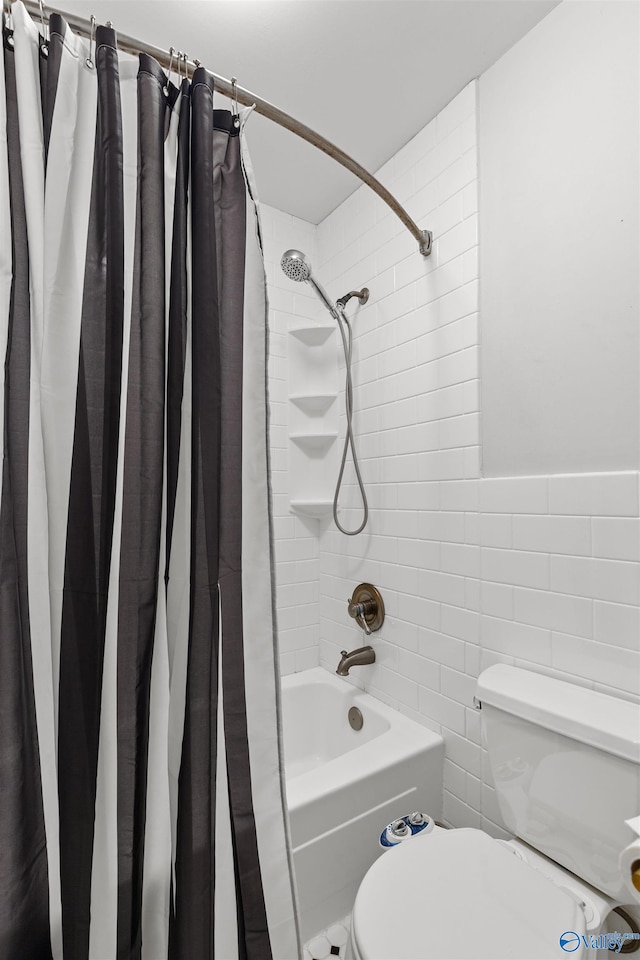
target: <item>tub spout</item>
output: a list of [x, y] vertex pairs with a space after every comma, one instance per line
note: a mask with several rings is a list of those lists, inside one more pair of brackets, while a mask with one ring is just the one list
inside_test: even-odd
[[336, 670], [336, 674], [340, 676], [348, 676], [351, 667], [358, 665], [368, 665], [375, 662], [375, 652], [373, 648], [367, 645], [356, 649], [350, 652], [343, 650], [341, 652], [341, 660]]

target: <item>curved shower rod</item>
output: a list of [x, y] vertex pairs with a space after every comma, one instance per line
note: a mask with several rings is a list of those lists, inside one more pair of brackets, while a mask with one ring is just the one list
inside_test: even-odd
[[[430, 255], [432, 247], [432, 233], [428, 230], [421, 230], [391, 193], [369, 172], [341, 149], [313, 130], [274, 105], [218, 75], [212, 73], [216, 89], [222, 94], [248, 106], [254, 105], [256, 112], [275, 122], [308, 142], [338, 162], [371, 188], [395, 213], [419, 244], [420, 253], [425, 257]], [[175, 52], [172, 57], [168, 52], [118, 32], [118, 46], [122, 51], [134, 54], [145, 53], [155, 58], [166, 69], [170, 68], [172, 58], [175, 65]], [[76, 33], [90, 38], [92, 29], [90, 21], [52, 7], [46, 7], [43, 16], [47, 19], [47, 10], [59, 13]], [[38, 20], [42, 13], [42, 6], [35, 0], [23, 0], [26, 9]], [[201, 65], [200, 61], [183, 61], [189, 76]]]

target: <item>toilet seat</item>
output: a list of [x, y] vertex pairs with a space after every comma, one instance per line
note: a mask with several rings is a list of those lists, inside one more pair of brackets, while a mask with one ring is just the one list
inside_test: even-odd
[[[582, 958], [586, 952], [581, 938], [585, 931], [585, 917], [576, 899], [530, 866], [501, 842], [476, 829], [464, 828], [416, 837], [386, 852], [367, 872], [356, 897], [352, 919], [352, 945], [356, 960], [459, 960], [466, 957], [476, 960], [542, 960], [567, 956]], [[564, 951], [560, 945], [561, 935], [568, 934]]]

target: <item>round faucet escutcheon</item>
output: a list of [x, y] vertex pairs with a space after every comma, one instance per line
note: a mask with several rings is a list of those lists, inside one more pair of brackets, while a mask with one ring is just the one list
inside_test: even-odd
[[354, 590], [352, 595], [348, 600], [348, 606], [347, 611], [350, 617], [354, 619], [367, 636], [380, 629], [384, 621], [385, 613], [383, 599], [378, 589], [370, 583], [361, 583]]

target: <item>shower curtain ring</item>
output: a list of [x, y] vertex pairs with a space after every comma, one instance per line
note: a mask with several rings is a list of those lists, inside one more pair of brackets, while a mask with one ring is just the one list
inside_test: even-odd
[[187, 53], [186, 52], [182, 54], [182, 55], [185, 74], [185, 79], [188, 79], [188, 62], [189, 58]]
[[173, 61], [175, 52], [173, 46], [170, 46], [169, 51], [170, 56], [167, 77], [167, 81], [163, 89], [165, 96], [169, 95], [172, 66]]
[[7, 8], [5, 14], [5, 5], [3, 0], [3, 17], [4, 37], [6, 45], [11, 49], [14, 48], [13, 25], [11, 6], [10, 0], [7, 0], [6, 6]]
[[91, 31], [89, 45], [89, 55], [84, 62], [89, 69], [94, 69], [95, 63], [92, 54], [92, 48], [95, 49], [95, 41], [96, 19], [94, 15], [91, 15], [90, 19], [91, 27]]
[[48, 30], [45, 21], [45, 13], [43, 0], [38, 0], [40, 12], [42, 34], [42, 38], [40, 44], [40, 52], [45, 58], [48, 57], [49, 52], [48, 39]]
[[234, 127], [238, 128], [240, 125], [237, 96], [237, 77], [231, 77], [232, 95], [233, 117]]

